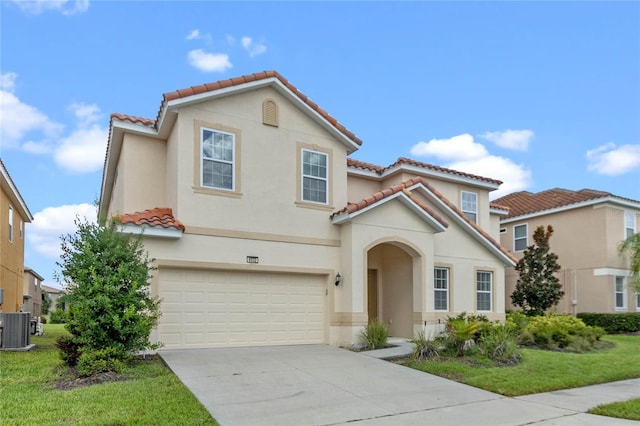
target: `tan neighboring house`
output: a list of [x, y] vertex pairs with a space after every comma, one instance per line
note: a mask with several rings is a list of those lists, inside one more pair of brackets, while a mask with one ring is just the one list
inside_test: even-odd
[[[625, 198], [606, 192], [588, 189], [576, 191], [556, 188], [537, 193], [523, 192], [513, 193], [493, 201], [508, 208], [510, 213], [501, 220], [500, 243], [520, 259], [525, 249], [533, 243], [532, 234], [538, 226], [553, 225], [554, 233], [550, 241], [550, 249], [559, 256], [558, 262], [562, 267], [559, 276], [565, 295], [556, 308], [557, 312], [575, 314], [581, 312], [627, 312], [640, 311], [640, 297], [626, 284], [630, 273], [628, 262], [618, 254], [617, 247], [620, 242], [637, 232], [640, 224], [640, 201]], [[506, 271], [507, 308], [513, 309], [510, 296], [515, 288], [518, 276], [514, 268], [509, 267]]]
[[341, 345], [356, 343], [360, 332], [371, 318], [378, 318], [390, 325], [390, 335], [409, 338], [425, 328], [429, 332], [450, 316], [464, 311], [482, 313], [493, 319], [504, 320], [504, 267], [515, 265], [515, 258], [498, 244], [499, 218], [508, 211], [489, 204], [489, 196], [502, 182], [403, 158], [386, 168], [348, 158], [363, 142], [279, 74], [269, 71], [165, 93], [155, 120], [119, 114], [112, 115], [100, 197], [100, 215], [120, 217], [123, 232], [143, 234], [145, 246], [157, 267], [151, 283], [153, 293], [162, 298], [162, 316], [154, 336], [168, 348], [188, 348], [318, 343]]
[[[63, 294], [63, 290], [45, 285], [41, 285], [41, 288], [43, 295], [46, 294], [50, 297], [51, 303], [49, 310], [49, 314], [50, 313], [56, 310], [59, 305], [59, 299]], [[61, 307], [63, 311], [65, 308], [64, 304]]]
[[3, 294], [3, 300], [0, 308], [1, 312], [19, 312], [23, 301], [25, 223], [31, 222], [33, 218], [27, 206], [4, 164], [0, 158], [0, 269], [0, 288]]
[[32, 317], [40, 317], [42, 314], [42, 289], [41, 285], [44, 280], [45, 279], [32, 269], [28, 267], [24, 267], [23, 303], [21, 311], [31, 313]]

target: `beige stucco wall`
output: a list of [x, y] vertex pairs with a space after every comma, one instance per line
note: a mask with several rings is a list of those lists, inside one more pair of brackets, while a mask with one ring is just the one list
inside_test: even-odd
[[[17, 206], [11, 203], [9, 196], [5, 193], [4, 189], [0, 189], [0, 286], [4, 291], [4, 302], [0, 307], [3, 312], [18, 312], [22, 303], [23, 273], [24, 275], [24, 256], [25, 218], [20, 216]], [[8, 218], [10, 205], [13, 209], [13, 241], [9, 241], [9, 225]], [[23, 234], [20, 238], [19, 231], [21, 219], [23, 222]]]
[[131, 213], [153, 208], [166, 206], [165, 197], [166, 188], [165, 184], [166, 174], [166, 145], [165, 141], [148, 137], [126, 133], [123, 139], [122, 151], [118, 162], [116, 180], [109, 212], [110, 215], [121, 213]]
[[[271, 88], [258, 90], [199, 104], [195, 107], [180, 108], [177, 135], [179, 142], [177, 156], [177, 215], [186, 225], [313, 237], [318, 238], [338, 238], [338, 232], [331, 224], [328, 218], [333, 209], [346, 204], [346, 148]], [[236, 179], [236, 192], [226, 191], [199, 191], [193, 188], [199, 186], [199, 175], [194, 173], [199, 161], [199, 129], [204, 126], [236, 133], [236, 160], [240, 165]], [[330, 205], [325, 206], [296, 202], [299, 197], [300, 178], [296, 165], [300, 162], [301, 146], [330, 153]], [[261, 112], [262, 101], [267, 98], [275, 99], [279, 106], [280, 127], [262, 125]]]
[[42, 296], [40, 279], [34, 275], [31, 271], [24, 271], [23, 290], [23, 296], [27, 295], [31, 297], [25, 299], [22, 308], [22, 312], [30, 312], [34, 316], [38, 317], [41, 316]]
[[[614, 292], [615, 274], [625, 274], [629, 264], [617, 253], [617, 244], [624, 239], [624, 209], [614, 205], [599, 204], [537, 217], [501, 225], [507, 229], [506, 233], [501, 235], [501, 243], [506, 249], [513, 250], [513, 230], [515, 225], [528, 224], [528, 246], [534, 243], [532, 235], [537, 226], [553, 225], [554, 231], [550, 243], [550, 250], [558, 255], [558, 263], [562, 266], [558, 276], [566, 294], [554, 310], [560, 313], [597, 312], [615, 312]], [[510, 296], [515, 288], [518, 276], [514, 268], [507, 268], [505, 273], [506, 281], [506, 303], [508, 309], [517, 309], [511, 302]], [[627, 297], [629, 311], [635, 310], [634, 293], [629, 289]], [[613, 275], [599, 276], [597, 270], [618, 271]], [[515, 256], [520, 259], [524, 252], [514, 252]]]

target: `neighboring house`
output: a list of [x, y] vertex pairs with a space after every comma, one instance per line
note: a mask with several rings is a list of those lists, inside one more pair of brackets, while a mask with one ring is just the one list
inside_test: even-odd
[[40, 317], [42, 314], [42, 292], [41, 283], [45, 279], [32, 269], [28, 267], [24, 267], [24, 276], [23, 299], [22, 312], [30, 312], [33, 317]]
[[63, 294], [63, 290], [45, 285], [41, 285], [43, 295], [46, 294], [50, 297], [51, 303], [49, 310], [49, 313], [54, 312], [59, 306], [63, 310], [65, 310], [64, 302], [62, 305], [59, 305], [59, 299]]
[[346, 158], [362, 145], [358, 138], [276, 72], [268, 71], [164, 94], [156, 120], [112, 114], [100, 199], [99, 215], [121, 219], [123, 232], [143, 234], [145, 247], [157, 267], [151, 282], [152, 293], [162, 298], [162, 314], [155, 338], [172, 348], [321, 343], [344, 345], [355, 343], [363, 327], [374, 317], [388, 323], [393, 336], [412, 338], [420, 330], [434, 331], [447, 317], [462, 312], [479, 312], [495, 320], [504, 320], [504, 266], [514, 266], [516, 259], [497, 243], [499, 219], [507, 210], [489, 204], [489, 192], [499, 188], [499, 181], [402, 158], [386, 168]]
[[[556, 308], [557, 312], [575, 314], [581, 312], [627, 312], [640, 311], [640, 297], [626, 284], [630, 273], [628, 261], [620, 256], [617, 249], [620, 242], [637, 232], [640, 224], [640, 201], [620, 197], [607, 192], [587, 189], [577, 191], [556, 188], [537, 193], [523, 192], [513, 193], [493, 201], [509, 208], [509, 214], [501, 220], [501, 244], [521, 258], [526, 247], [533, 244], [532, 234], [537, 227], [551, 225], [554, 231], [550, 241], [550, 250], [559, 256], [558, 262], [562, 267], [559, 276], [565, 295]], [[507, 308], [514, 308], [510, 296], [515, 288], [518, 276], [514, 268], [509, 267], [506, 271]]]
[[32, 221], [33, 217], [4, 164], [0, 158], [0, 270], [0, 289], [2, 289], [3, 299], [0, 306], [0, 310], [4, 312], [18, 312], [23, 302], [24, 258], [25, 224]]

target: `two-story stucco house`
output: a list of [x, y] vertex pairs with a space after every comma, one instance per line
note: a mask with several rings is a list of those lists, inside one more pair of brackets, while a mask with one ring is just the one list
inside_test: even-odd
[[22, 311], [31, 313], [32, 317], [40, 317], [42, 314], [42, 283], [45, 279], [31, 268], [25, 266], [24, 271], [23, 302]]
[[25, 224], [30, 222], [34, 219], [4, 164], [0, 158], [0, 280], [0, 288], [3, 294], [3, 299], [0, 310], [4, 312], [19, 312], [23, 301], [24, 258]]
[[[537, 193], [523, 192], [513, 193], [493, 201], [509, 208], [509, 214], [502, 218], [500, 240], [502, 245], [520, 259], [525, 249], [533, 243], [532, 234], [538, 226], [552, 225], [554, 230], [550, 243], [550, 250], [558, 255], [561, 268], [558, 275], [565, 294], [556, 307], [557, 312], [575, 314], [581, 312], [625, 312], [640, 311], [640, 297], [626, 284], [630, 273], [628, 261], [620, 256], [617, 249], [619, 243], [637, 232], [640, 221], [640, 201], [625, 198], [606, 192], [588, 189], [577, 191], [555, 188]], [[515, 288], [518, 276], [514, 268], [508, 266], [506, 273], [507, 308], [513, 308], [510, 296]]]
[[152, 280], [152, 292], [162, 298], [162, 315], [155, 337], [169, 348], [325, 343], [340, 345], [355, 343], [364, 325], [374, 317], [389, 323], [391, 335], [410, 338], [425, 328], [434, 328], [448, 316], [462, 312], [480, 312], [497, 321], [504, 318], [504, 267], [515, 265], [515, 259], [497, 243], [499, 218], [507, 211], [490, 205], [488, 194], [502, 182], [401, 158], [386, 168], [348, 158], [363, 142], [279, 74], [269, 71], [165, 93], [155, 120], [113, 113], [112, 117], [98, 213], [107, 217], [120, 217], [123, 232], [143, 233], [145, 246], [157, 267]]

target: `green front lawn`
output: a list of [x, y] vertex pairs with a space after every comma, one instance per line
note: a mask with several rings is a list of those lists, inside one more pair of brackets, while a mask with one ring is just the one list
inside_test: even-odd
[[640, 398], [627, 401], [611, 403], [611, 404], [602, 405], [589, 410], [589, 413], [632, 420], [636, 420], [640, 421]]
[[188, 424], [213, 425], [218, 424], [183, 384], [158, 359], [142, 362], [124, 372], [130, 380], [106, 383], [67, 390], [57, 390], [53, 383], [61, 378], [59, 373], [63, 371], [57, 349], [54, 345], [56, 339], [65, 332], [62, 325], [46, 324], [44, 336], [32, 336], [32, 341], [38, 348], [28, 352], [0, 352], [0, 415], [3, 425], [53, 424], [158, 425]]
[[508, 396], [515, 396], [583, 386], [640, 377], [640, 336], [606, 335], [602, 340], [613, 343], [615, 347], [581, 354], [530, 349], [521, 349], [522, 360], [517, 366], [505, 367], [483, 366], [468, 360], [450, 359], [430, 360], [421, 362], [409, 361], [405, 364], [410, 367], [441, 376], [493, 392]]

